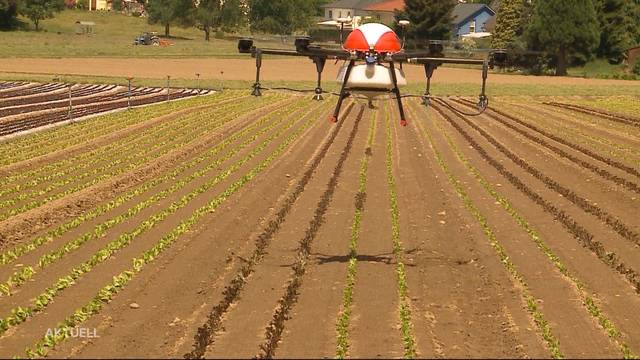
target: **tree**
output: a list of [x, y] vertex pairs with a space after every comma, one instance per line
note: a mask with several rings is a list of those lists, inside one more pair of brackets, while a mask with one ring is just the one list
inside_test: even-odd
[[541, 49], [554, 53], [557, 57], [556, 66], [556, 75], [563, 76], [567, 74], [568, 62], [571, 56], [580, 55], [590, 57], [598, 46], [600, 36], [598, 22], [596, 15], [596, 9], [592, 0], [539, 0], [535, 2], [533, 15], [531, 24], [527, 30], [527, 36], [530, 44]]
[[500, 7], [497, 15], [495, 28], [493, 33], [491, 46], [494, 48], [506, 48], [508, 44], [513, 43], [520, 34], [521, 36], [523, 29], [524, 0], [503, 0], [500, 5]]
[[636, 44], [640, 44], [640, 0], [635, 0], [634, 3], [635, 6], [634, 13], [635, 32], [636, 36], [635, 35]]
[[451, 36], [452, 24], [452, 13], [456, 3], [452, 1], [432, 0], [405, 0], [405, 9], [401, 11], [396, 10], [395, 17], [397, 22], [400, 20], [408, 20], [412, 23], [407, 30], [406, 34], [408, 41], [417, 42], [430, 39], [441, 39], [446, 40]]
[[600, 45], [598, 49], [598, 57], [606, 58], [612, 63], [620, 63], [623, 59], [624, 51], [636, 43], [638, 32], [638, 24], [636, 20], [638, 4], [628, 0], [598, 0], [599, 4], [599, 14], [601, 35], [600, 36]]
[[148, 20], [150, 24], [160, 24], [165, 26], [165, 36], [169, 38], [170, 32], [170, 26], [176, 24], [183, 27], [188, 27], [194, 24], [193, 14], [194, 12], [194, 4], [192, 0], [149, 0], [146, 8], [148, 15]]
[[317, 10], [315, 1], [305, 0], [250, 0], [250, 23], [252, 31], [259, 31], [278, 34], [291, 34], [296, 31], [307, 30], [310, 26]]
[[8, 29], [14, 27], [16, 22], [16, 18], [18, 11], [18, 4], [17, 0], [0, 0], [0, 29]]
[[206, 41], [210, 41], [210, 31], [217, 31], [223, 28], [228, 29], [236, 27], [241, 23], [243, 19], [242, 4], [240, 0], [202, 0], [198, 5], [195, 14], [196, 21], [204, 32]]
[[64, 9], [64, 0], [23, 0], [19, 8], [19, 13], [30, 19], [34, 24], [36, 32], [39, 30], [39, 21], [46, 19], [53, 18], [56, 13]]

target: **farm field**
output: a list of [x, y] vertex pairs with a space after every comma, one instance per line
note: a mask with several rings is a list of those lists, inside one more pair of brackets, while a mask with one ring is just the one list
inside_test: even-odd
[[640, 298], [640, 197], [640, 116], [633, 96], [603, 97], [495, 97], [485, 114], [473, 118], [451, 110], [472, 111], [472, 98], [458, 96], [436, 101], [427, 109], [416, 99], [406, 99], [408, 127], [400, 126], [394, 101], [377, 101], [375, 109], [350, 98], [337, 125], [326, 122], [336, 98], [321, 102], [283, 92], [267, 92], [260, 99], [232, 90], [102, 116], [0, 142], [0, 357], [314, 357], [530, 357], [633, 358], [640, 354]]
[[0, 137], [23, 132], [23, 131], [63, 122], [129, 107], [136, 107], [171, 100], [176, 100], [193, 96], [210, 94], [210, 90], [190, 89], [170, 89], [139, 87], [132, 87], [129, 92], [125, 87], [114, 85], [98, 85], [76, 84], [50, 83], [46, 84], [16, 81], [14, 82], [0, 82]]

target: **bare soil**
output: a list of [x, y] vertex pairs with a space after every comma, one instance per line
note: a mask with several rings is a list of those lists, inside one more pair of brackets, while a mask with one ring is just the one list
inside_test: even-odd
[[[9, 59], [0, 62], [0, 72], [5, 72], [107, 76], [150, 78], [166, 78], [167, 74], [174, 78], [192, 79], [195, 73], [200, 73], [202, 79], [244, 80], [250, 81], [255, 79], [255, 60], [250, 58], [242, 59], [147, 59], [101, 58], [84, 59], [79, 58], [41, 59]], [[266, 58], [262, 70], [262, 77], [266, 80], [297, 81], [315, 79], [316, 69], [308, 59], [294, 59]], [[491, 74], [491, 83], [500, 84], [572, 85], [629, 85], [629, 81], [543, 76], [525, 76], [498, 74]], [[438, 69], [435, 77], [440, 81], [448, 83], [468, 83], [473, 79], [480, 79], [480, 71], [474, 69], [446, 68]], [[327, 62], [324, 75], [325, 79], [335, 79], [342, 63]], [[424, 70], [419, 66], [405, 66], [407, 77], [418, 79], [424, 79]]]
[[[214, 199], [220, 206], [203, 214], [167, 248], [133, 275], [114, 297], [77, 326], [97, 331], [98, 338], [69, 338], [52, 349], [48, 356], [83, 358], [271, 357], [307, 358], [336, 357], [339, 333], [346, 330], [349, 357], [405, 358], [409, 341], [418, 357], [546, 358], [556, 351], [569, 358], [621, 358], [626, 345], [633, 355], [640, 351], [640, 313], [631, 310], [640, 308], [638, 224], [634, 216], [640, 209], [634, 152], [625, 160], [612, 156], [637, 145], [632, 136], [624, 136], [625, 125], [590, 118], [587, 124], [566, 109], [540, 110], [534, 100], [508, 102], [476, 118], [460, 115], [437, 103], [428, 109], [412, 99], [405, 102], [409, 127], [400, 126], [395, 104], [379, 102], [374, 109], [350, 99], [337, 125], [326, 122], [334, 102], [315, 103], [305, 98], [291, 96], [257, 110], [243, 112], [220, 128], [194, 133], [194, 142], [96, 185], [0, 223], [6, 242], [0, 249], [3, 253], [103, 204], [133, 188], [197, 159], [194, 165], [115, 208], [70, 229], [0, 267], [0, 283], [27, 265], [37, 270], [30, 280], [11, 287], [12, 296], [0, 296], [0, 318], [11, 316], [13, 309], [31, 306], [31, 300], [124, 234], [134, 234], [131, 242], [82, 274], [73, 284], [57, 291], [53, 302], [0, 334], [0, 357], [20, 355], [92, 298], [147, 250]], [[0, 169], [0, 173], [11, 175], [75, 156], [185, 115], [184, 111], [129, 127], [113, 134]], [[42, 268], [38, 259], [122, 215], [142, 202], [164, 193], [168, 195]], [[345, 305], [348, 266], [357, 259], [351, 310], [344, 329], [337, 324]], [[136, 229], [182, 200], [186, 201], [151, 228], [136, 233]], [[355, 253], [350, 252], [355, 211], [363, 211]], [[406, 286], [409, 318], [400, 317], [400, 286]], [[81, 174], [69, 163], [62, 178], [73, 179]], [[403, 252], [394, 254], [394, 234], [399, 236]], [[584, 152], [585, 144], [600, 144], [597, 153]], [[398, 228], [394, 228], [392, 203], [398, 205]], [[392, 194], [387, 170], [391, 171], [397, 197]], [[367, 144], [367, 134], [376, 126], [371, 148]], [[362, 159], [369, 159], [367, 173], [361, 174]], [[361, 176], [366, 176], [366, 193], [360, 193]], [[209, 151], [222, 144], [224, 149], [212, 156]], [[451, 105], [464, 109], [464, 101]]]

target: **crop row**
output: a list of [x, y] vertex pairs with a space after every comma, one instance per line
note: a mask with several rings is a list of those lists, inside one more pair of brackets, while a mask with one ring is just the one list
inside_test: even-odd
[[[243, 130], [229, 137], [206, 153], [196, 158], [182, 164], [172, 171], [160, 177], [156, 177], [142, 184], [135, 189], [128, 192], [105, 204], [98, 207], [67, 222], [26, 244], [21, 244], [10, 250], [0, 254], [0, 265], [9, 264], [21, 256], [30, 252], [42, 245], [62, 236], [69, 231], [76, 228], [82, 224], [108, 212], [116, 209], [128, 201], [143, 194], [149, 190], [164, 183], [168, 180], [175, 181], [181, 174], [210, 159], [222, 150], [238, 139], [254, 130], [259, 125], [271, 117], [267, 117], [249, 126]], [[213, 168], [213, 165], [205, 167], [209, 169]]]
[[[54, 334], [47, 334], [31, 348], [25, 350], [27, 357], [45, 357], [48, 351], [68, 338], [68, 331], [63, 331], [73, 328], [101, 310], [103, 305], [109, 302], [119, 292], [139, 273], [178, 240], [181, 236], [194, 227], [202, 217], [215, 212], [221, 204], [268, 168], [269, 164], [283, 154], [288, 147], [316, 121], [311, 118], [289, 135], [283, 141], [268, 157], [251, 169], [243, 176], [207, 204], [199, 208], [188, 218], [184, 220], [170, 232], [161, 239], [151, 248], [144, 252], [138, 257], [133, 259], [133, 264], [131, 268], [116, 275], [111, 283], [105, 286], [85, 305], [77, 310], [58, 325], [58, 328], [64, 330]], [[246, 162], [257, 155], [266, 148], [270, 141], [279, 134], [276, 134], [257, 147], [245, 158]], [[221, 181], [237, 170], [241, 165], [237, 164], [217, 175], [217, 182]]]
[[[108, 158], [114, 152], [123, 152], [131, 146], [148, 139], [150, 137], [144, 135], [155, 134], [157, 132], [162, 132], [168, 128], [179, 128], [179, 125], [184, 123], [184, 117], [164, 121], [132, 134], [128, 134], [104, 145], [77, 155], [73, 156], [30, 170], [14, 173], [0, 180], [0, 184], [6, 189], [9, 184], [16, 183], [18, 185], [25, 184], [31, 186], [41, 182], [50, 180], [65, 175], [70, 172], [79, 170], [90, 166], [98, 161]], [[244, 101], [231, 99], [233, 100], [217, 100], [208, 105], [195, 110], [186, 117], [190, 117], [194, 114], [201, 114], [210, 113], [212, 108], [216, 107], [213, 111], [217, 113], [229, 110], [235, 110]]]
[[[502, 103], [500, 108], [509, 110], [512, 114], [507, 113], [499, 109], [492, 107], [488, 108], [495, 112], [501, 111], [497, 113], [515, 121], [524, 121], [523, 125], [552, 139], [562, 143], [559, 139], [568, 143], [570, 147], [585, 154], [635, 176], [640, 177], [640, 173], [636, 169], [602, 155], [603, 154], [628, 161], [640, 166], [640, 160], [636, 157], [640, 156], [640, 150], [634, 148], [614, 141], [606, 137], [593, 135], [581, 130], [579, 127], [555, 122], [549, 122], [543, 117], [537, 118], [535, 122], [541, 126], [534, 125], [524, 117], [523, 110], [514, 107], [510, 104]], [[567, 140], [568, 138], [585, 146], [581, 146]], [[597, 149], [601, 154], [592, 151], [589, 149]], [[542, 130], [543, 127], [550, 131]], [[514, 112], [518, 117], [513, 116]]]
[[[491, 107], [490, 111], [503, 117], [511, 120], [521, 125], [541, 134], [550, 139], [567, 146], [592, 158], [605, 163], [610, 166], [617, 168], [631, 175], [638, 177], [640, 177], [640, 172], [636, 169], [621, 163], [602, 156], [589, 149], [579, 146], [570, 142], [559, 136], [544, 130], [536, 126], [521, 120], [498, 109]], [[608, 179], [625, 186], [637, 192], [638, 188], [637, 184], [625, 184], [623, 179], [614, 179], [611, 174], [604, 174], [602, 170], [596, 167], [596, 169], [589, 169]], [[517, 129], [511, 124], [497, 117], [493, 116], [492, 118], [496, 119], [510, 128]], [[470, 105], [469, 101], [464, 101], [465, 104]], [[541, 144], [543, 143], [535, 140], [533, 140]], [[523, 131], [519, 129], [515, 131]]]
[[94, 103], [82, 106], [72, 108], [71, 111], [65, 108], [43, 112], [36, 112], [0, 123], [0, 136], [9, 135], [44, 126], [70, 120], [76, 121], [81, 118], [120, 109], [125, 109], [131, 106], [137, 107], [154, 103], [180, 99], [188, 97], [192, 97], [197, 94], [191, 91], [182, 90], [182, 91], [172, 93], [169, 95], [156, 95], [132, 98], [130, 101], [126, 99], [101, 103]]
[[7, 90], [16, 87], [22, 86], [28, 84], [25, 82], [0, 82], [0, 90]]
[[[86, 213], [62, 225], [42, 236], [38, 237], [28, 244], [22, 244], [10, 250], [0, 254], [0, 264], [4, 265], [12, 262], [19, 257], [32, 251], [44, 244], [52, 241], [85, 222], [95, 218], [107, 212], [117, 208], [133, 198], [141, 195], [147, 191], [163, 183], [168, 180], [175, 181], [179, 175], [205, 161], [209, 160], [215, 155], [232, 143], [238, 139], [254, 130], [258, 126], [271, 117], [267, 117], [249, 126], [243, 130], [231, 136], [204, 154], [188, 162], [184, 163], [171, 172], [161, 177], [154, 178], [144, 183], [135, 189], [113, 200], [108, 203]], [[208, 170], [212, 169], [214, 165], [210, 165], [205, 168]]]
[[[193, 134], [205, 133], [225, 124], [219, 117], [231, 119], [226, 113], [234, 115], [253, 110], [251, 105], [240, 102], [214, 109], [202, 109], [182, 118], [178, 121], [164, 123], [160, 126], [149, 128], [118, 140], [103, 147], [77, 157], [70, 162], [71, 167], [60, 168], [60, 163], [52, 164], [46, 172], [40, 171], [34, 171], [29, 174], [22, 173], [20, 182], [13, 186], [2, 185], [6, 188], [0, 192], [1, 196], [21, 191], [19, 195], [11, 199], [0, 201], [0, 208], [15, 204], [21, 200], [45, 194], [53, 190], [85, 178], [101, 174], [110, 169], [116, 168], [100, 178], [104, 179], [119, 174], [141, 164], [146, 154], [152, 154], [156, 152], [161, 155], [188, 136], [193, 138]], [[26, 190], [58, 178], [63, 178], [50, 184], [46, 188], [28, 192]], [[78, 171], [89, 168], [83, 172]], [[114, 154], [118, 156], [114, 160]]]
[[[457, 130], [482, 157], [513, 185], [540, 207], [546, 212], [550, 214], [558, 221], [586, 248], [596, 254], [601, 261], [624, 276], [632, 285], [636, 290], [640, 294], [640, 277], [635, 270], [624, 264], [614, 252], [607, 251], [603, 245], [598, 241], [593, 239], [593, 235], [586, 229], [578, 223], [568, 214], [541, 196], [535, 191], [526, 185], [516, 176], [507, 170], [504, 165], [492, 157], [457, 123], [447, 116], [443, 117]], [[514, 156], [512, 160], [521, 167], [530, 166], [522, 159], [512, 154]], [[463, 116], [459, 116], [463, 121], [472, 127], [476, 126]]]
[[[174, 183], [171, 187], [156, 194], [130, 208], [124, 213], [109, 219], [97, 225], [91, 230], [69, 241], [58, 249], [41, 256], [37, 265], [40, 270], [59, 260], [64, 256], [74, 251], [88, 241], [106, 236], [109, 229], [135, 216], [145, 209], [167, 198], [195, 180], [203, 177], [222, 162], [234, 155], [248, 146], [260, 136], [278, 126], [292, 113], [300, 109], [304, 103], [300, 102], [296, 107], [288, 108], [279, 112], [274, 112], [262, 118], [246, 129], [235, 134], [211, 150], [208, 158], [218, 153], [230, 144], [234, 140], [247, 133], [254, 130], [259, 126], [278, 117], [280, 120], [273, 121], [267, 126], [260, 130], [238, 145], [225, 156], [210, 163], [204, 168], [179, 181], [173, 176]], [[12, 274], [8, 280], [0, 285], [0, 293], [10, 295], [11, 289], [19, 286], [32, 279], [37, 270], [30, 266], [26, 266]]]
[[400, 219], [395, 178], [393, 174], [393, 141], [390, 123], [390, 118], [389, 109], [385, 109], [386, 119], [386, 157], [385, 162], [389, 196], [389, 203], [391, 211], [391, 219], [392, 225], [391, 232], [393, 244], [393, 251], [396, 262], [396, 273], [398, 286], [400, 323], [404, 348], [404, 358], [416, 358], [416, 351], [411, 318], [411, 310], [405, 266], [403, 257], [404, 251], [400, 236]]
[[325, 222], [326, 213], [333, 198], [341, 174], [345, 163], [353, 147], [353, 145], [364, 111], [364, 107], [361, 107], [347, 141], [329, 180], [326, 188], [319, 201], [315, 210], [314, 215], [307, 228], [304, 237], [300, 240], [295, 260], [292, 269], [293, 273], [287, 284], [284, 295], [279, 300], [272, 319], [266, 328], [264, 343], [260, 345], [260, 351], [259, 358], [273, 358], [284, 328], [284, 323], [290, 316], [290, 311], [297, 301], [300, 287], [301, 287], [311, 251], [311, 246], [321, 228]]
[[[203, 358], [208, 346], [213, 343], [215, 333], [221, 329], [223, 318], [233, 303], [237, 301], [244, 286], [263, 258], [273, 238], [280, 228], [294, 205], [306, 188], [311, 178], [329, 150], [343, 125], [345, 121], [339, 121], [328, 139], [314, 157], [310, 165], [296, 185], [293, 192], [286, 198], [282, 206], [275, 215], [275, 219], [271, 220], [256, 240], [256, 246], [250, 258], [244, 263], [235, 276], [222, 292], [223, 298], [221, 302], [214, 306], [203, 325], [199, 327], [194, 338], [193, 349], [188, 353], [183, 358]], [[348, 117], [354, 105], [350, 103], [345, 112], [344, 118]]]
[[[0, 106], [3, 110], [3, 116], [7, 116], [28, 113], [28, 112], [45, 110], [55, 108], [66, 107], [69, 103], [69, 95], [68, 91], [53, 93], [45, 93], [44, 95], [30, 96], [26, 98], [17, 98], [0, 101]], [[114, 85], [91, 85], [73, 89], [71, 94], [73, 107], [90, 102], [98, 102], [107, 100], [114, 95], [100, 95], [101, 93], [111, 91], [117, 87]], [[132, 97], [148, 94], [148, 91], [137, 90], [132, 90]], [[127, 93], [121, 90], [120, 93], [126, 97]]]
[[[510, 123], [499, 116], [488, 115], [493, 119], [499, 122], [508, 128], [518, 133], [537, 144], [547, 148], [561, 157], [565, 158], [585, 169], [589, 170], [605, 179], [627, 188], [627, 189], [640, 194], [640, 187], [635, 183], [626, 179], [613, 174], [608, 171], [588, 162], [576, 157], [538, 137], [533, 135]], [[591, 155], [597, 155], [593, 153]]]
[[[5, 332], [11, 327], [18, 325], [38, 313], [44, 311], [54, 298], [89, 272], [96, 266], [108, 260], [115, 254], [129, 245], [139, 236], [160, 223], [179, 210], [185, 207], [195, 198], [205, 193], [237, 171], [245, 164], [259, 154], [274, 140], [286, 132], [298, 122], [293, 118], [286, 126], [271, 135], [249, 153], [213, 178], [172, 203], [167, 207], [150, 216], [131, 231], [122, 234], [98, 251], [88, 260], [73, 268], [69, 274], [60, 278], [39, 295], [32, 300], [30, 305], [23, 307], [19, 306], [11, 310], [11, 314], [0, 320], [0, 334]], [[232, 149], [223, 157], [218, 160], [218, 165], [238, 153], [240, 149]], [[147, 260], [146, 255], [133, 260], [133, 266], [135, 270], [139, 270], [140, 266]], [[181, 235], [184, 226], [184, 222], [176, 228]], [[200, 208], [196, 212], [199, 217], [203, 215]]]
[[[553, 333], [548, 322], [539, 308], [524, 278], [520, 273], [504, 248], [499, 242], [493, 229], [488, 220], [474, 203], [465, 190], [462, 184], [449, 168], [443, 156], [437, 148], [434, 140], [430, 132], [418, 121], [416, 121], [418, 127], [428, 140], [437, 162], [439, 166], [446, 176], [450, 184], [454, 189], [468, 211], [482, 228], [487, 239], [490, 245], [495, 251], [504, 267], [518, 285], [521, 290], [521, 294], [529, 312], [533, 318], [534, 322], [540, 331], [550, 351], [553, 358], [559, 359], [564, 357], [559, 346], [559, 341]], [[434, 106], [442, 117], [447, 118], [447, 115], [441, 110]]]
[[610, 120], [627, 125], [630, 125], [636, 127], [640, 127], [640, 119], [622, 115], [614, 114], [608, 112], [585, 107], [577, 105], [554, 102], [544, 102], [543, 104], [557, 107], [571, 110], [577, 112], [606, 119]]
[[19, 89], [11, 90], [0, 92], [0, 99], [5, 99], [13, 97], [30, 95], [44, 93], [62, 89], [66, 88], [66, 84], [56, 83], [52, 83], [48, 84], [37, 84], [33, 86], [25, 87]]
[[458, 146], [452, 139], [446, 130], [435, 121], [432, 121], [438, 129], [439, 133], [443, 135], [449, 146], [458, 159], [470, 172], [478, 182], [483, 189], [497, 202], [502, 205], [505, 210], [536, 245], [541, 252], [551, 261], [556, 268], [574, 287], [580, 296], [582, 303], [586, 309], [596, 320], [605, 331], [610, 338], [616, 343], [625, 358], [636, 358], [622, 338], [622, 335], [613, 322], [602, 312], [595, 299], [595, 294], [592, 296], [587, 293], [584, 283], [571, 273], [561, 260], [551, 249], [536, 230], [529, 223], [515, 208], [507, 198], [501, 194], [485, 179], [481, 173], [469, 160], [462, 152]]
[[[0, 166], [21, 161], [76, 145], [125, 128], [132, 125], [144, 122], [157, 117], [197, 106], [201, 106], [220, 99], [234, 99], [235, 92], [226, 92], [208, 97], [196, 97], [175, 102], [155, 104], [151, 106], [135, 108], [128, 111], [103, 115], [95, 119], [53, 129], [22, 138], [0, 145], [0, 150], [7, 156], [0, 160]], [[97, 121], [102, 126], [96, 126]]]
[[[10, 209], [0, 214], [0, 221], [66, 196], [96, 184], [106, 179], [126, 171], [129, 171], [151, 160], [159, 157], [169, 152], [174, 149], [184, 146], [192, 142], [196, 137], [193, 136], [194, 130], [185, 127], [179, 130], [175, 137], [167, 136], [164, 141], [159, 142], [148, 148], [142, 148], [135, 155], [142, 156], [135, 161], [125, 165], [126, 166], [90, 179], [89, 181], [65, 188], [64, 190], [41, 199], [37, 199], [24, 204], [15, 208]], [[200, 123], [200, 129], [195, 129], [198, 133], [207, 130], [210, 122], [214, 129], [224, 123], [215, 118], [207, 118], [209, 119]], [[57, 184], [54, 184], [54, 188], [76, 181], [75, 177], [70, 177]], [[117, 157], [109, 162], [108, 168], [120, 162], [120, 158]], [[9, 201], [7, 205], [12, 205], [18, 201]], [[157, 148], [160, 150], [156, 153], [152, 152]], [[112, 153], [112, 156], [117, 156], [121, 154]], [[5, 204], [0, 203], [0, 208]]]
[[558, 193], [586, 212], [596, 217], [615, 231], [624, 238], [640, 246], [640, 234], [636, 233], [633, 229], [614, 216], [608, 213], [597, 205], [591, 203], [578, 195], [570, 189], [561, 185], [519, 157], [499, 142], [484, 130], [472, 122], [465, 118], [461, 117], [465, 122], [479, 133], [506, 156], [530, 174], [542, 182], [550, 189]]
[[[11, 155], [4, 159], [0, 165], [6, 165], [61, 150], [114, 132], [132, 125], [146, 121], [162, 115], [188, 108], [188, 104], [193, 103], [196, 99], [199, 105], [203, 103], [204, 98], [193, 98], [177, 102], [163, 103], [145, 107], [136, 108], [123, 112], [102, 115], [93, 120], [73, 123], [63, 127], [59, 127], [36, 133], [29, 136], [14, 139], [4, 144], [0, 144], [1, 148], [12, 151]], [[94, 125], [97, 122], [101, 123], [102, 127]]]
[[347, 357], [349, 348], [349, 327], [353, 305], [353, 296], [357, 273], [357, 264], [358, 260], [357, 255], [362, 219], [364, 213], [367, 194], [367, 177], [370, 159], [372, 155], [372, 148], [377, 128], [377, 123], [380, 112], [376, 112], [375, 116], [371, 117], [365, 152], [361, 160], [359, 175], [359, 184], [358, 191], [354, 198], [355, 206], [355, 210], [352, 222], [350, 242], [349, 245], [350, 255], [347, 271], [347, 278], [346, 285], [343, 291], [343, 304], [336, 323], [337, 340], [336, 351], [336, 357], [340, 359]]

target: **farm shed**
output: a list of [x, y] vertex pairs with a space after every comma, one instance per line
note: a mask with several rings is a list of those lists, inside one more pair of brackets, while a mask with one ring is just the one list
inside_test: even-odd
[[95, 22], [85, 21], [76, 21], [75, 26], [75, 33], [79, 35], [83, 35], [94, 34]]
[[640, 60], [640, 45], [633, 47], [626, 50], [625, 52], [627, 63], [632, 66], [638, 61]]

